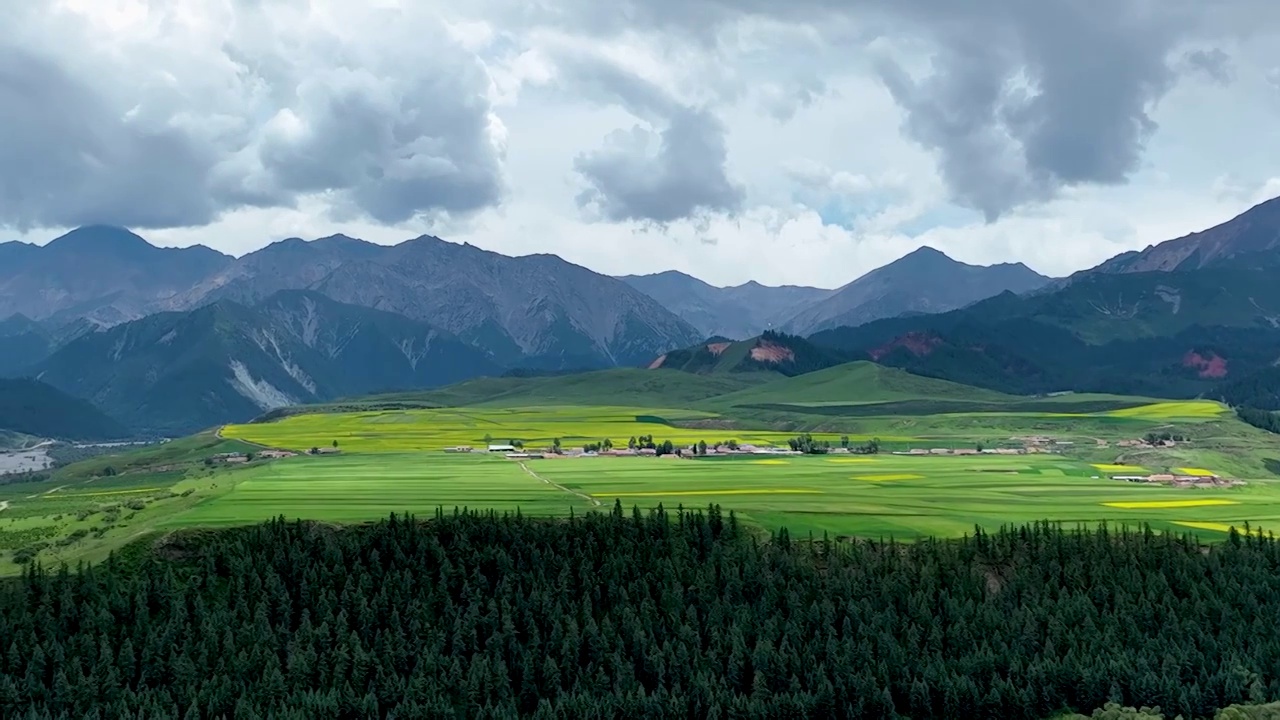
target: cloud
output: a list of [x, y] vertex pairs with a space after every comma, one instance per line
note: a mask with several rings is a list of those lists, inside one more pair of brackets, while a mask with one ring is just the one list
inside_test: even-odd
[[684, 35], [708, 48], [721, 49], [731, 28], [760, 18], [814, 29], [830, 46], [857, 52], [879, 44], [898, 48], [876, 61], [877, 72], [906, 116], [902, 131], [935, 154], [953, 201], [978, 210], [991, 222], [1016, 207], [1046, 202], [1070, 187], [1127, 184], [1139, 167], [1147, 141], [1157, 128], [1150, 109], [1174, 86], [1180, 69], [1225, 77], [1230, 68], [1216, 50], [1191, 51], [1181, 69], [1168, 59], [1192, 42], [1256, 32], [1248, 21], [1271, 22], [1275, 12], [1257, 0], [1209, 4], [1194, 0], [1119, 0], [1104, 7], [1072, 0], [980, 0], [960, 4], [949, 0], [799, 0], [782, 4], [760, 0], [622, 0], [604, 12], [597, 3], [568, 2], [578, 13], [560, 10], [560, 22], [576, 22], [595, 33], [634, 32], [637, 27]]
[[561, 82], [601, 102], [618, 105], [646, 123], [609, 133], [602, 148], [577, 154], [573, 166], [587, 186], [576, 198], [578, 205], [589, 213], [612, 222], [638, 221], [662, 224], [711, 212], [734, 213], [741, 207], [745, 190], [727, 177], [727, 151], [724, 125], [710, 110], [683, 103], [667, 90], [602, 55], [565, 53], [559, 60]]
[[59, 64], [21, 49], [0, 47], [0, 152], [0, 221], [20, 228], [75, 225], [104, 221], [148, 227], [206, 223], [215, 216], [215, 207], [205, 193], [202, 178], [215, 161], [211, 149], [179, 131], [115, 112], [108, 102], [88, 84], [73, 77]]
[[744, 192], [725, 177], [726, 150], [721, 123], [704, 111], [681, 110], [671, 116], [665, 129], [658, 133], [637, 125], [629, 131], [619, 131], [609, 135], [604, 148], [577, 156], [574, 166], [590, 186], [578, 196], [579, 206], [592, 209], [610, 221], [649, 221], [664, 223], [693, 216], [704, 211], [734, 212], [740, 207]]
[[1234, 69], [1231, 58], [1226, 52], [1219, 48], [1199, 49], [1187, 52], [1182, 59], [1182, 63], [1187, 71], [1201, 74], [1213, 82], [1224, 85], [1231, 83], [1234, 79]]
[[110, 5], [69, 0], [61, 4], [13, 4], [0, 13], [8, 32], [0, 48], [0, 226], [66, 226], [102, 221], [145, 228], [203, 225], [238, 207], [295, 207], [301, 197], [320, 193], [331, 198], [331, 208], [393, 224], [418, 216], [464, 216], [498, 203], [504, 194], [502, 126], [489, 104], [490, 80], [482, 63], [465, 46], [485, 41], [483, 35], [446, 26], [432, 9], [378, 10], [341, 3], [260, 2], [245, 0], [224, 4], [189, 0], [128, 6], [128, 13]]

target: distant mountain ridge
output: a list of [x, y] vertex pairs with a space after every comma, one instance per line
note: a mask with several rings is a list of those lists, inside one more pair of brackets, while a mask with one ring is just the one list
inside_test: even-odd
[[179, 250], [155, 248], [128, 230], [94, 225], [67, 234], [42, 247], [13, 243], [0, 244], [0, 258], [12, 258], [0, 268], [0, 318], [19, 313], [49, 325], [88, 321], [93, 326], [109, 327], [158, 312], [191, 310], [222, 300], [253, 304], [281, 290], [317, 290], [337, 301], [397, 313], [454, 333], [487, 351], [497, 365], [548, 368], [639, 365], [661, 351], [690, 344], [702, 334], [653, 299], [622, 282], [549, 255], [511, 257], [425, 235], [390, 247], [336, 235], [308, 242], [295, 238], [280, 241], [237, 259], [198, 246]]
[[801, 286], [766, 286], [753, 281], [730, 287], [717, 287], [684, 273], [672, 270], [648, 275], [629, 275], [618, 278], [653, 298], [694, 326], [706, 337], [719, 336], [737, 339], [747, 339], [780, 325], [802, 308], [830, 296], [833, 290]]
[[1050, 279], [1035, 272], [1021, 263], [978, 266], [958, 262], [941, 252], [926, 246], [867, 274], [838, 289], [825, 298], [801, 310], [782, 325], [781, 330], [790, 334], [809, 335], [822, 330], [843, 326], [855, 326], [880, 319], [910, 313], [935, 313], [949, 311], [1006, 291], [1021, 293], [1035, 290], [1049, 283]]
[[1255, 206], [1226, 222], [1205, 230], [1150, 246], [1143, 250], [1123, 253], [1093, 268], [1076, 274], [1160, 272], [1185, 271], [1226, 266], [1243, 267], [1280, 266], [1280, 198], [1275, 198]]
[[55, 319], [66, 322], [82, 317], [106, 326], [132, 320], [160, 309], [166, 301], [188, 290], [203, 278], [233, 262], [233, 258], [203, 246], [176, 249], [155, 247], [128, 230], [109, 226], [85, 226], [61, 236], [41, 247], [17, 243], [0, 244], [0, 319], [18, 313], [37, 321]]
[[41, 380], [64, 391], [92, 401], [137, 429], [166, 433], [186, 433], [225, 422], [247, 420], [277, 407], [373, 392], [439, 386], [502, 370], [481, 351], [436, 328], [395, 314], [339, 303], [312, 291], [282, 291], [251, 307], [224, 299], [188, 312], [161, 313], [76, 338], [31, 370]]

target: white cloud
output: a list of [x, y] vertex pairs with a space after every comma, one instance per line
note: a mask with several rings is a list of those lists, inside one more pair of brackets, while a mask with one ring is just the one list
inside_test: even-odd
[[[1211, 19], [1183, 0], [1176, 18], [1155, 17], [1126, 0], [1111, 15], [1037, 15], [1079, 7], [1073, 0], [1052, 0], [1031, 9], [1010, 0], [983, 0], [962, 11], [934, 0], [766, 3], [719, 0], [622, 0], [610, 9], [580, 0], [528, 4], [493, 0], [472, 4], [266, 0], [61, 0], [0, 6], [0, 73], [41, 81], [0, 94], [0, 122], [12, 142], [0, 141], [0, 225], [18, 237], [47, 240], [63, 225], [101, 221], [153, 226], [146, 236], [169, 245], [199, 242], [239, 254], [286, 236], [314, 237], [339, 232], [388, 243], [427, 232], [509, 253], [553, 252], [607, 273], [651, 272], [674, 267], [723, 285], [755, 280], [836, 286], [927, 243], [969, 262], [1024, 261], [1041, 272], [1063, 275], [1114, 254], [1213, 225], [1280, 191], [1272, 159], [1280, 155], [1276, 11], [1256, 0], [1225, 0]], [[1063, 23], [1080, 28], [1090, 53], [1047, 46]], [[998, 37], [1041, 45], [995, 45]], [[890, 58], [903, 73], [883, 71]]]

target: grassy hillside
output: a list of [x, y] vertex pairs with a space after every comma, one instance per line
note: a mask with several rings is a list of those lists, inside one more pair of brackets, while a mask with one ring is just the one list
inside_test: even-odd
[[1011, 401], [1016, 398], [997, 392], [911, 374], [905, 371], [859, 360], [823, 370], [783, 379], [714, 398], [715, 404], [734, 405], [769, 403], [832, 405], [839, 404], [878, 403], [920, 399], [953, 400], [987, 402]]
[[0, 429], [36, 436], [78, 440], [119, 438], [128, 435], [127, 430], [118, 422], [104, 414], [87, 401], [66, 394], [44, 383], [30, 379], [0, 379]]
[[493, 406], [583, 405], [660, 407], [683, 407], [717, 396], [742, 390], [767, 381], [777, 376], [747, 374], [701, 377], [693, 374], [628, 368], [619, 368], [566, 375], [531, 377], [486, 377], [467, 381], [436, 390], [378, 395], [331, 404], [325, 408], [343, 407], [351, 409], [366, 407], [449, 407], [484, 405]]

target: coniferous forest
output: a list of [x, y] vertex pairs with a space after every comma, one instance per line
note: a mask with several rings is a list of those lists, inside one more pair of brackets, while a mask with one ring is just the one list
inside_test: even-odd
[[1209, 717], [1232, 703], [1262, 703], [1280, 696], [1280, 546], [1271, 538], [1234, 534], [1223, 544], [1205, 549], [1191, 539], [1141, 530], [1064, 531], [1045, 525], [911, 544], [758, 536], [715, 508], [700, 513], [625, 513], [618, 508], [561, 522], [452, 512], [421, 523], [394, 517], [379, 524], [346, 529], [280, 520], [253, 528], [175, 535], [145, 551], [134, 549], [99, 565], [74, 571], [31, 568], [21, 580], [0, 585], [0, 717], [9, 718], [844, 718], [1040, 718], [1113, 704], [1160, 706], [1166, 716]]

